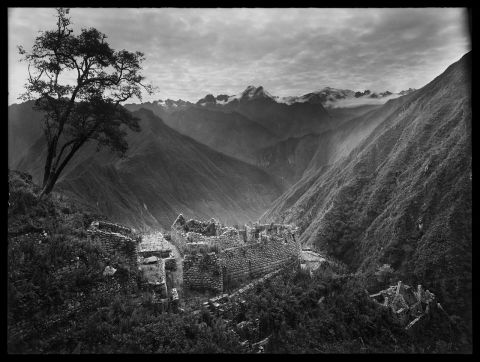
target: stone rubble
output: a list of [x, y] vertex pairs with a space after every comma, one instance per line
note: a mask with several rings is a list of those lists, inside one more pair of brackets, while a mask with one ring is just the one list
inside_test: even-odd
[[416, 289], [399, 281], [397, 284], [370, 296], [377, 304], [385, 308], [389, 308], [396, 317], [400, 324], [404, 326], [407, 331], [413, 327], [418, 325], [418, 322], [425, 318], [429, 314], [433, 308], [438, 308], [444, 312], [442, 306], [437, 302], [434, 294], [428, 290], [424, 290], [424, 288], [419, 284]]
[[117, 269], [114, 268], [110, 266], [106, 266], [103, 273], [103, 276], [110, 276], [114, 275], [117, 270]]

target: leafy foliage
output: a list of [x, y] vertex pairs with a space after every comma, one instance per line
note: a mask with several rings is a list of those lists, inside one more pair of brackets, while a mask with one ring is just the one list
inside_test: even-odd
[[247, 321], [253, 322], [259, 318], [259, 339], [270, 337], [266, 351], [276, 353], [321, 353], [408, 352], [451, 352], [468, 351], [472, 346], [458, 338], [462, 327], [444, 318], [432, 317], [422, 330], [415, 335], [408, 335], [396, 322], [390, 311], [379, 307], [369, 298], [361, 279], [352, 276], [340, 277], [331, 277], [314, 273], [313, 277], [302, 271], [287, 270], [278, 277], [258, 286], [244, 297], [246, 303], [244, 315]]

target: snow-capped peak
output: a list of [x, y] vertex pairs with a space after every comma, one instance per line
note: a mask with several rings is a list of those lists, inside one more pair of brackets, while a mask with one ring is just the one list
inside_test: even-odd
[[283, 97], [273, 96], [261, 86], [256, 87], [250, 84], [244, 91], [236, 95], [229, 96], [224, 94], [215, 97], [210, 94], [196, 103], [203, 105], [210, 104], [225, 105], [232, 102], [241, 102], [259, 99], [269, 99], [277, 103], [282, 103], [288, 105], [299, 103], [320, 104], [327, 108], [344, 107], [351, 107], [364, 104], [382, 104], [390, 99], [398, 97], [412, 90], [398, 93], [392, 93], [388, 91], [382, 92], [373, 92], [369, 90], [361, 91], [354, 91], [347, 89], [340, 89], [329, 87], [328, 86], [316, 91], [299, 96], [291, 96]]
[[241, 100], [249, 100], [261, 98], [268, 98], [274, 100], [274, 97], [261, 86], [257, 87], [250, 85], [242, 92], [239, 98]]

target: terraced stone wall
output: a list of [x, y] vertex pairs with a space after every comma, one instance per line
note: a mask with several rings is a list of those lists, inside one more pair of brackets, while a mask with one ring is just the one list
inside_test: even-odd
[[114, 252], [121, 253], [130, 262], [132, 266], [136, 267], [138, 254], [137, 246], [139, 240], [134, 235], [131, 229], [116, 224], [99, 221], [94, 221], [87, 230], [87, 235], [90, 240], [99, 242], [103, 249], [109, 254], [113, 254]]
[[186, 254], [183, 261], [183, 285], [185, 288], [199, 290], [211, 290], [217, 292], [223, 292], [223, 276], [222, 269], [217, 253], [208, 253], [204, 254], [198, 253], [196, 254]]
[[287, 264], [293, 259], [298, 259], [300, 250], [300, 246], [292, 235], [286, 234], [282, 236], [276, 236], [266, 237], [257, 242], [234, 248], [223, 250], [219, 255], [222, 262], [222, 267], [225, 279], [225, 283], [244, 281], [260, 277], [273, 271]]

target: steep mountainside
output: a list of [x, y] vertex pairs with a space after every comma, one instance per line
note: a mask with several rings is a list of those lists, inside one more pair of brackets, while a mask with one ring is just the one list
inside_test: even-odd
[[443, 300], [460, 309], [458, 313], [471, 311], [471, 251], [472, 244], [471, 225], [472, 198], [471, 169], [471, 52], [423, 88], [398, 99], [392, 100], [377, 110], [367, 113], [368, 117], [382, 119], [369, 135], [360, 142], [349, 154], [330, 166], [312, 170], [279, 199], [263, 217], [263, 221], [279, 221], [297, 224], [301, 230], [301, 243], [310, 245], [344, 261], [354, 269], [373, 273], [382, 263], [391, 264], [401, 278], [412, 283], [423, 280], [425, 284], [440, 293]]
[[8, 161], [9, 165], [14, 164], [27, 153], [30, 147], [38, 138], [42, 133], [42, 118], [41, 114], [32, 109], [35, 101], [30, 101], [20, 104], [14, 104], [8, 107]]
[[131, 112], [137, 111], [143, 108], [152, 111], [152, 112], [163, 120], [165, 116], [169, 113], [169, 109], [168, 109], [160, 103], [156, 102], [144, 102], [146, 103], [138, 104], [126, 104], [124, 105], [126, 109], [127, 109]]
[[[243, 98], [237, 99], [224, 105], [226, 109], [233, 110], [256, 122], [273, 133], [281, 139], [286, 139], [290, 137], [300, 137], [307, 134], [314, 133], [320, 133], [331, 128], [333, 124], [329, 114], [320, 103], [296, 103], [289, 105], [282, 103], [278, 103], [270, 97], [251, 96], [253, 97], [245, 99]], [[256, 96], [258, 92], [252, 92]]]
[[177, 131], [194, 139], [210, 147], [227, 155], [249, 162], [254, 162], [254, 158], [253, 153], [260, 148], [270, 145], [279, 140], [277, 137], [265, 128], [236, 112], [225, 112], [208, 109], [198, 106], [172, 112], [163, 118], [166, 124]]
[[367, 104], [363, 105], [350, 107], [343, 107], [329, 108], [328, 111], [332, 118], [334, 118], [337, 124], [341, 124], [346, 121], [362, 115], [374, 109], [381, 107], [381, 105], [375, 104]]
[[294, 184], [297, 181], [302, 178], [304, 172], [310, 163], [319, 146], [320, 135], [316, 134], [310, 134], [300, 137], [292, 137], [268, 147], [263, 148], [256, 152], [256, 164], [260, 167], [264, 169], [269, 173], [279, 178], [284, 186], [287, 188]]
[[216, 97], [209, 95], [198, 101], [196, 105], [182, 101], [166, 103], [167, 101], [140, 104], [127, 104], [126, 108], [132, 111], [142, 108], [150, 109], [157, 115], [162, 118], [167, 125], [179, 132], [225, 154], [253, 164], [257, 164], [257, 153], [260, 149], [271, 146], [279, 141], [293, 137], [301, 137], [308, 134], [321, 133], [335, 127], [351, 115], [360, 113], [365, 110], [361, 108], [346, 112], [347, 116], [340, 112], [336, 112], [341, 116], [333, 120], [319, 102], [303, 102], [291, 104], [279, 103], [262, 87], [249, 86], [240, 94], [236, 96], [220, 95]]
[[345, 156], [365, 138], [385, 117], [401, 101], [397, 99], [394, 103], [390, 103], [378, 112], [373, 111], [380, 106], [362, 107], [344, 113], [354, 117], [348, 121], [342, 120], [331, 130], [318, 134], [311, 134], [296, 138], [290, 138], [259, 150], [256, 154], [257, 164], [273, 175], [281, 179], [286, 187], [292, 186], [304, 176], [336, 162], [340, 157]]
[[[171, 129], [150, 111], [142, 109], [133, 113], [141, 119], [142, 132], [138, 133], [130, 133], [128, 137], [129, 149], [126, 158], [121, 159], [107, 151], [96, 152], [95, 145], [88, 145], [73, 158], [57, 185], [58, 190], [85, 201], [113, 220], [137, 227], [144, 225], [151, 227], [168, 227], [180, 212], [189, 217], [211, 218], [215, 217], [226, 223], [233, 224], [256, 220], [282, 191], [273, 178], [260, 169], [217, 152]], [[32, 174], [37, 183], [41, 178], [45, 150], [44, 141], [40, 138], [30, 149], [27, 155], [17, 163], [9, 166]]]
[[160, 100], [152, 102], [147, 102], [139, 104], [133, 103], [123, 105], [132, 112], [143, 108], [150, 110], [155, 114], [163, 119], [167, 115], [172, 112], [183, 109], [187, 109], [195, 104], [180, 99], [176, 101], [169, 99], [164, 100]]
[[[372, 93], [358, 95], [351, 90], [340, 90], [327, 87], [317, 92], [310, 93], [300, 97], [274, 97], [262, 87], [249, 86], [238, 95], [230, 96], [224, 94], [216, 96], [209, 94], [194, 104], [180, 100], [176, 101], [168, 100], [124, 105], [131, 111], [143, 108], [152, 110], [155, 114], [163, 119], [166, 124], [179, 132], [229, 156], [263, 167], [283, 179], [285, 185], [291, 185], [303, 175], [304, 164], [308, 164], [315, 150], [311, 141], [318, 135], [335, 129], [345, 122], [381, 106], [377, 104], [367, 104], [372, 100], [386, 99], [387, 95]], [[341, 108], [339, 102], [351, 102], [355, 103]], [[293, 156], [297, 160], [293, 163], [289, 162]], [[303, 144], [303, 140], [308, 140], [308, 146]], [[272, 155], [281, 156], [271, 160]], [[302, 151], [306, 149], [307, 153], [303, 156]], [[328, 106], [328, 112], [323, 106]], [[273, 162], [273, 167], [268, 166]]]

